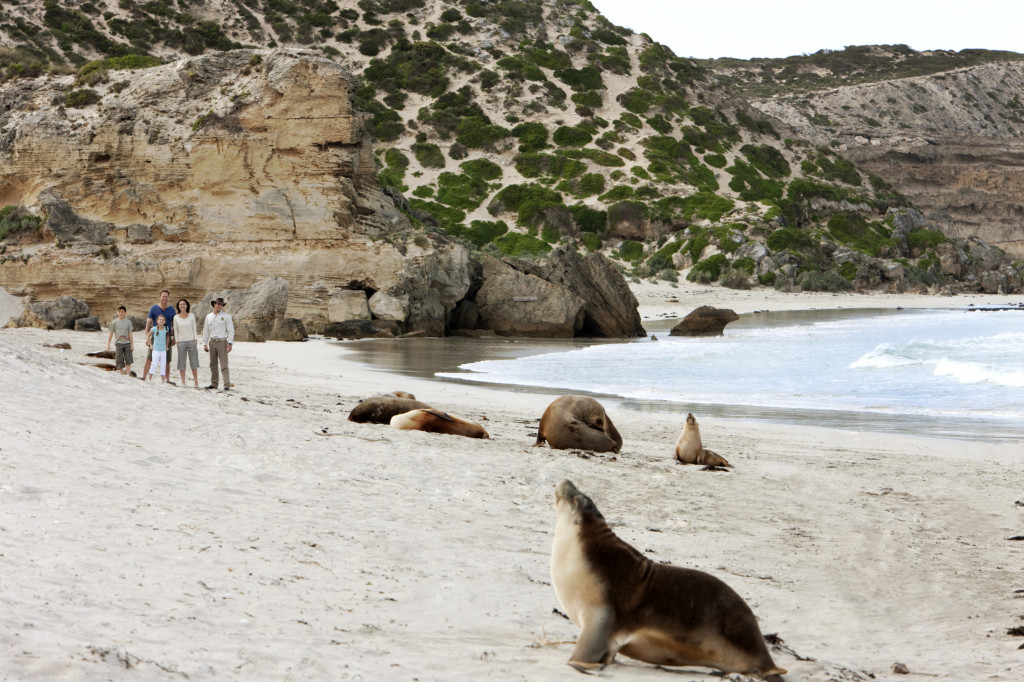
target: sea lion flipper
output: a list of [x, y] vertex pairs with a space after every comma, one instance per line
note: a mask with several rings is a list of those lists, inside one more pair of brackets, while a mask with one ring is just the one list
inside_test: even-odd
[[610, 645], [614, 620], [613, 614], [610, 609], [603, 609], [595, 613], [588, 614], [584, 621], [581, 631], [569, 663], [573, 668], [586, 673], [600, 671], [614, 659], [615, 652], [611, 650]]
[[431, 414], [437, 417], [449, 422], [455, 422], [454, 418], [442, 411], [434, 408], [426, 409], [422, 410]]

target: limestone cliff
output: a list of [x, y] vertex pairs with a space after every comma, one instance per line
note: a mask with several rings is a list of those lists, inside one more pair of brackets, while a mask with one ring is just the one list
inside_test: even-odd
[[164, 66], [119, 74], [128, 83], [119, 89], [101, 83], [102, 104], [79, 109], [61, 106], [73, 77], [8, 82], [0, 92], [4, 136], [0, 136], [0, 205], [23, 205], [44, 217], [42, 229], [9, 244], [0, 264], [0, 286], [41, 299], [72, 293], [82, 298], [103, 318], [121, 302], [137, 313], [152, 303], [161, 288], [198, 302], [209, 289], [245, 288], [267, 275], [280, 276], [289, 284], [288, 316], [301, 318], [315, 330], [327, 323], [330, 300], [343, 290], [382, 291], [403, 303], [412, 328], [444, 329], [444, 318], [470, 286], [465, 269], [448, 265], [466, 261], [466, 249], [436, 235], [412, 237], [410, 223], [378, 186], [373, 154], [360, 116], [351, 110], [352, 77], [333, 62], [299, 50], [238, 50], [177, 61]]
[[833, 88], [755, 101], [755, 108], [791, 126], [798, 134], [821, 145], [833, 147], [852, 162], [889, 182], [929, 219], [938, 224], [949, 237], [977, 236], [1019, 258], [1024, 257], [1024, 106], [1019, 95], [1024, 89], [1024, 64], [1016, 61], [963, 68], [929, 75]]

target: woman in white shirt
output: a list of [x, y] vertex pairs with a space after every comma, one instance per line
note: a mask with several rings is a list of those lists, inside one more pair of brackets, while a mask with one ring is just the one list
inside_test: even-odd
[[195, 316], [190, 314], [190, 302], [186, 299], [180, 299], [177, 303], [178, 312], [173, 319], [173, 339], [178, 348], [178, 369], [180, 373], [182, 387], [187, 387], [185, 368], [186, 355], [191, 366], [195, 390], [199, 388], [198, 381], [198, 374], [199, 360], [197, 344], [197, 328]]

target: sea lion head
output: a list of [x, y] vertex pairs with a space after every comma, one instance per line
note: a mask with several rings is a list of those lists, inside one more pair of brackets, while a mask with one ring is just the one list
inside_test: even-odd
[[560, 521], [563, 517], [579, 525], [588, 519], [603, 519], [604, 517], [590, 498], [585, 494], [578, 490], [570, 480], [564, 479], [555, 488], [555, 505]]
[[687, 426], [696, 426], [697, 422], [693, 414], [688, 412], [685, 422]]

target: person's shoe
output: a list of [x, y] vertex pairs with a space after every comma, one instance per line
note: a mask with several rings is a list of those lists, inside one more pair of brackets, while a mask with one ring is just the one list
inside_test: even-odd
[[218, 387], [215, 385], [211, 385], [213, 384], [206, 386], [206, 390], [216, 390]]
[[224, 392], [228, 392], [232, 390], [231, 389], [230, 387], [225, 387], [224, 390]]

